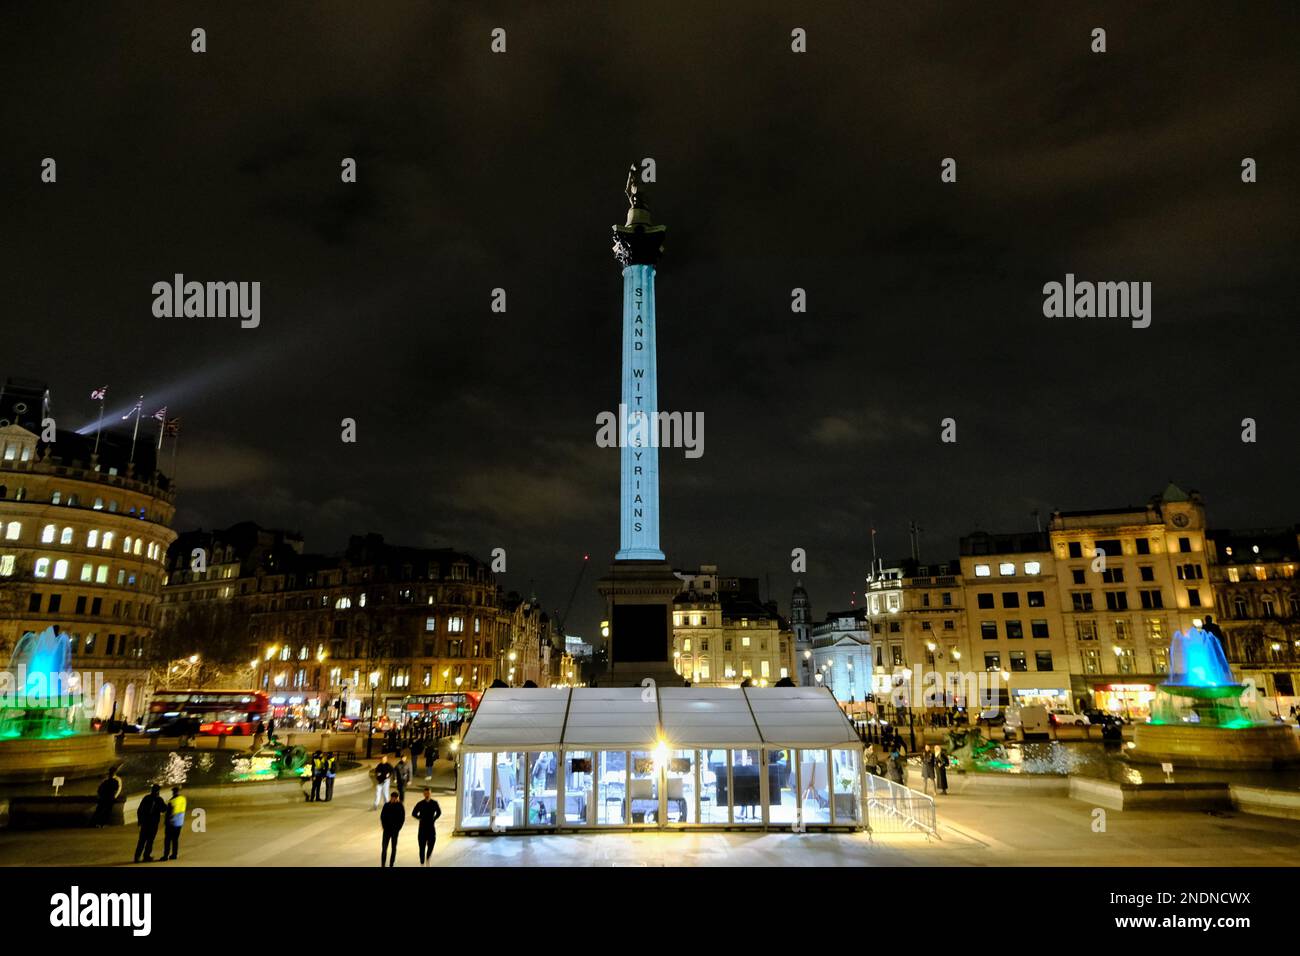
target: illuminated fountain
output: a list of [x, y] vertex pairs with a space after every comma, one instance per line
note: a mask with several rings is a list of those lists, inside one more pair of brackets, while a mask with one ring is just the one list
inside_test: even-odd
[[1134, 761], [1218, 769], [1272, 769], [1300, 762], [1300, 742], [1291, 727], [1261, 715], [1246, 686], [1235, 681], [1216, 635], [1201, 628], [1199, 620], [1187, 633], [1175, 632], [1170, 648], [1170, 676], [1157, 690], [1149, 721], [1136, 727], [1133, 747], [1127, 756]]
[[69, 640], [55, 625], [40, 633], [26, 632], [12, 652], [8, 670], [0, 674], [0, 782], [31, 781], [57, 776], [68, 778], [82, 777], [101, 772], [115, 761], [115, 749], [111, 735], [90, 733], [83, 707], [83, 692], [79, 676], [72, 670]]

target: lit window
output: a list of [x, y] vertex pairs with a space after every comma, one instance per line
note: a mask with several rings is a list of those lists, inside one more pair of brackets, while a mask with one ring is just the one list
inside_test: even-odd
[[1027, 575], [1037, 575], [1041, 573], [1041, 564], [1037, 561], [1029, 561], [1024, 563], [1024, 573]]
[[1003, 576], [1013, 576], [1015, 573], [1015, 564], [1012, 562], [1004, 562], [999, 564], [999, 573]]
[[80, 580], [83, 582], [90, 582], [93, 578], [93, 565], [87, 563], [83, 563], [80, 572]]
[[685, 638], [683, 644], [683, 651], [686, 653], [690, 653], [692, 650], [692, 642], [690, 638]]
[[344, 596], [339, 598], [335, 602], [335, 609], [347, 609], [351, 607], [351, 598]]
[[142, 551], [142, 539], [137, 538], [134, 543], [133, 552], [134, 555], [140, 555]]
[[13, 574], [15, 565], [15, 555], [4, 555], [0, 557], [0, 576], [10, 576]]
[[975, 575], [978, 577], [988, 577], [991, 573], [990, 565], [984, 564], [975, 566]]
[[66, 579], [68, 571], [68, 561], [65, 559], [61, 559], [55, 562], [53, 577], [57, 580], [62, 580]]
[[110, 531], [105, 531], [102, 537], [102, 543], [101, 545], [103, 549], [109, 549], [113, 546], [114, 532]]
[[464, 621], [463, 617], [458, 616], [449, 617], [448, 628], [449, 633], [463, 633], [464, 629]]
[[426, 632], [433, 633], [436, 629], [436, 617], [428, 617], [426, 620], [426, 627], [425, 625]]
[[98, 546], [99, 531], [92, 529], [87, 534], [87, 548], [93, 548]]
[[60, 542], [62, 544], [71, 544], [73, 541], [73, 529], [70, 527], [65, 527], [61, 533]]
[[96, 583], [102, 584], [107, 583], [109, 569], [108, 565], [100, 565], [97, 567], [95, 579]]
[[19, 538], [21, 531], [21, 522], [12, 522], [6, 527], [5, 534], [5, 540], [16, 540]]
[[104, 503], [102, 498], [97, 497], [94, 501], [93, 510], [102, 510], [104, 506]]
[[52, 504], [59, 504], [61, 500], [61, 492], [57, 491], [53, 491], [50, 500]]
[[42, 578], [47, 576], [49, 572], [50, 559], [43, 557], [36, 560], [34, 570], [34, 576]]
[[131, 553], [132, 547], [132, 537], [128, 535], [124, 537], [124, 553], [128, 554]]
[[55, 525], [51, 524], [46, 526], [42, 529], [41, 540], [42, 543], [53, 543], [56, 533], [56, 529]]

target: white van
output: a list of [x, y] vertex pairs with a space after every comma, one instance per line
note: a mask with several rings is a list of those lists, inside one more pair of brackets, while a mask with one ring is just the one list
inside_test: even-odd
[[1021, 740], [1040, 739], [1050, 739], [1051, 725], [1048, 709], [1040, 705], [1026, 705], [1007, 708], [1006, 724], [1007, 730], [1014, 730]]

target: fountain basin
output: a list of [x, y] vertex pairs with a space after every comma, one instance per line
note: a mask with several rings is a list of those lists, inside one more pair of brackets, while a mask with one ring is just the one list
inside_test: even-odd
[[1260, 724], [1232, 727], [1217, 727], [1178, 722], [1165, 724], [1140, 724], [1135, 728], [1134, 747], [1125, 754], [1130, 761], [1141, 763], [1173, 763], [1177, 766], [1211, 769], [1279, 769], [1300, 764], [1300, 738], [1292, 727], [1282, 724]]
[[69, 779], [101, 774], [116, 762], [114, 739], [110, 734], [71, 734], [63, 737], [47, 738], [7, 738], [0, 747], [0, 783], [49, 782], [54, 776], [63, 776]]

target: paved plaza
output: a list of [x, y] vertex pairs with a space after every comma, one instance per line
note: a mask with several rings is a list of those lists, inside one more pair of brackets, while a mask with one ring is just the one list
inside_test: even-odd
[[[434, 780], [443, 813], [435, 858], [436, 866], [975, 866], [1006, 865], [1117, 866], [1295, 865], [1300, 838], [1300, 822], [1238, 813], [1155, 810], [1107, 812], [1105, 832], [1094, 832], [1093, 807], [1057, 794], [1021, 791], [962, 793], [959, 778], [951, 795], [939, 798], [940, 839], [914, 834], [687, 832], [617, 832], [564, 835], [452, 837], [455, 802], [447, 776]], [[373, 866], [378, 864], [380, 835], [377, 813], [371, 810], [369, 793], [355, 791], [338, 795], [333, 803], [206, 807], [206, 833], [184, 830], [179, 861], [148, 864], [154, 868], [181, 866]], [[135, 839], [134, 825], [96, 830], [58, 830], [0, 835], [0, 865], [129, 866]], [[398, 866], [417, 866], [416, 836], [409, 820], [399, 846]]]

